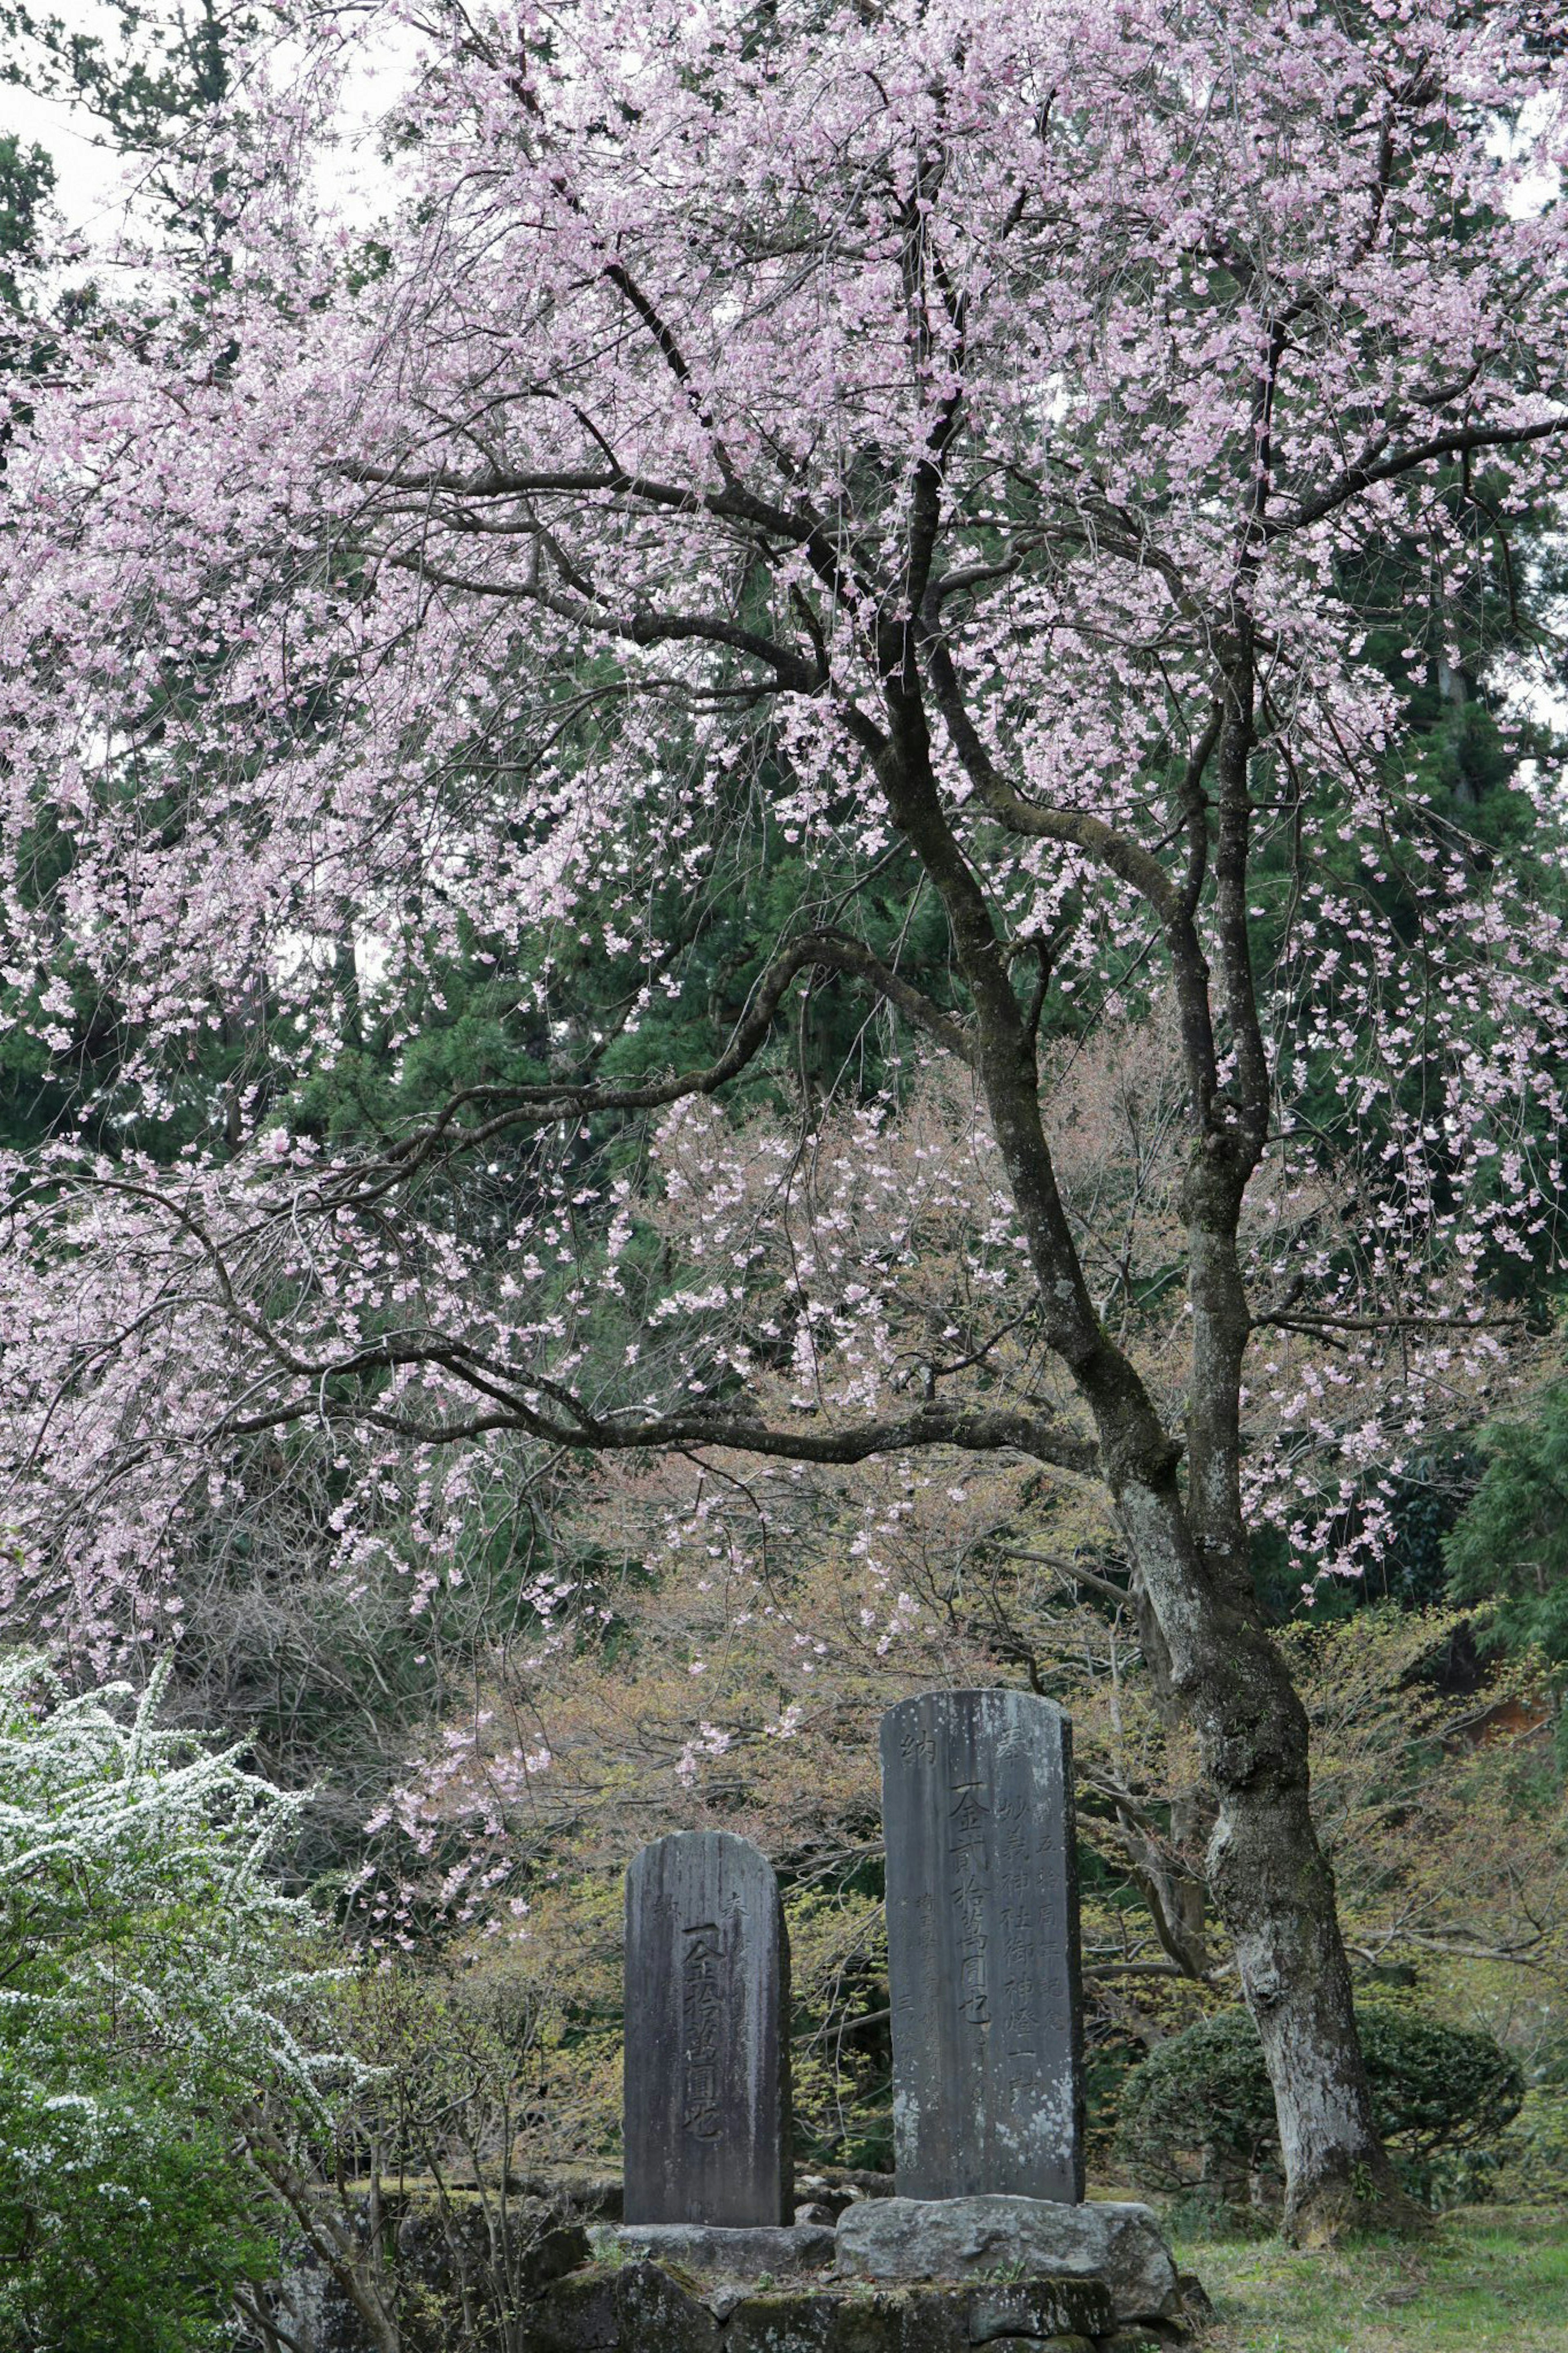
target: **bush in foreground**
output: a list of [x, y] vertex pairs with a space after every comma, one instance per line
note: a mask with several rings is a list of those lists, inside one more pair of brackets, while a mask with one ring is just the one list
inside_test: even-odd
[[220, 1752], [157, 1723], [162, 1675], [139, 1697], [123, 1684], [70, 1698], [37, 1659], [0, 1657], [0, 2344], [45, 2348], [56, 2353], [182, 2353], [227, 2341], [234, 2292], [273, 2273], [279, 2252], [266, 2200], [241, 2156], [241, 2116], [262, 2095], [310, 2115], [336, 2063], [311, 2054], [298, 2038], [318, 1981], [309, 1966], [308, 1915], [268, 1882], [267, 1864], [300, 1802], [242, 1768], [237, 1749]]

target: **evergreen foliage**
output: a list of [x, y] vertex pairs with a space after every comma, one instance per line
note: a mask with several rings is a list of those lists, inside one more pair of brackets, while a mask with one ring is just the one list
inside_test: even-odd
[[1461, 1602], [1489, 1605], [1489, 1641], [1513, 1653], [1535, 1648], [1559, 1671], [1568, 1665], [1568, 1386], [1554, 1385], [1543, 1392], [1531, 1417], [1497, 1423], [1482, 1440], [1486, 1463], [1474, 1494], [1445, 1546], [1452, 1595]]
[[[1140, 2183], [1172, 2190], [1203, 2189], [1217, 2201], [1237, 2209], [1270, 2203], [1282, 2177], [1272, 2094], [1256, 2030], [1245, 2010], [1230, 2010], [1213, 2015], [1159, 2046], [1128, 2081], [1121, 2102], [1119, 2149]], [[1430, 2191], [1436, 2158], [1494, 2143], [1522, 2105], [1525, 2084], [1518, 2063], [1485, 2032], [1452, 2027], [1388, 2006], [1360, 2003], [1357, 2023], [1381, 2135], [1415, 2189]]]

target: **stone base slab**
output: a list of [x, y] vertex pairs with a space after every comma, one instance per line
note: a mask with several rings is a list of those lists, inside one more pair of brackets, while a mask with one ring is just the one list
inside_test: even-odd
[[629, 2258], [675, 2264], [685, 2270], [726, 2280], [792, 2279], [827, 2271], [837, 2257], [836, 2233], [832, 2226], [815, 2224], [728, 2227], [681, 2223], [625, 2224], [593, 2232], [597, 2245], [615, 2244]]
[[581, 2270], [547, 2286], [531, 2311], [524, 2338], [527, 2353], [1131, 2353], [1131, 2340], [1118, 2340], [1110, 2297], [1102, 2283], [1087, 2279], [1039, 2280], [970, 2286], [910, 2284], [879, 2287], [818, 2277], [771, 2287], [704, 2282], [683, 2266], [679, 2276], [651, 2260]]
[[1102, 2281], [1109, 2287], [1117, 2323], [1179, 2319], [1184, 2304], [1176, 2268], [1151, 2208], [1130, 2202], [1092, 2202], [1072, 2205], [1004, 2194], [935, 2200], [895, 2198], [858, 2201], [847, 2209], [837, 2222], [835, 2275], [877, 2283], [970, 2279], [978, 2275], [1048, 2276]]

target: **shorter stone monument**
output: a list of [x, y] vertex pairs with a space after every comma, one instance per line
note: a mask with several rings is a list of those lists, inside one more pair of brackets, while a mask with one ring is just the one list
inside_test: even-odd
[[930, 1693], [891, 1707], [882, 1718], [881, 1746], [896, 2171], [900, 2198], [929, 2200], [998, 2195], [1075, 2202], [1083, 2200], [1083, 2065], [1070, 1720], [1052, 1701], [1007, 1688]]
[[625, 2215], [626, 2225], [696, 2225], [729, 2229], [790, 2224], [793, 2221], [787, 1938], [774, 1872], [756, 1846], [731, 1832], [673, 1833], [641, 1850], [627, 1872], [626, 1883]]

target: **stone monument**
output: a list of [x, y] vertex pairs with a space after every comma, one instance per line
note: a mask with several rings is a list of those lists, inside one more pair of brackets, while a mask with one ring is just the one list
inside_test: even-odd
[[881, 1720], [881, 1754], [893, 2061], [895, 2163], [900, 2200], [1008, 2197], [1076, 2203], [1083, 2200], [1083, 2061], [1070, 1720], [1054, 1703], [1011, 1689], [930, 1693], [893, 1706]]
[[626, 1880], [625, 2220], [630, 2225], [780, 2226], [793, 2222], [787, 1939], [774, 1872], [755, 1845], [731, 1832], [672, 1833], [640, 1851]]
[[774, 1872], [753, 1845], [728, 1832], [679, 1832], [642, 1850], [626, 1874], [624, 2220], [561, 2223], [530, 2249], [524, 2341], [531, 2353], [1125, 2353], [1132, 2341], [1179, 2342], [1208, 2311], [1196, 2283], [1182, 2280], [1148, 2207], [1082, 2199], [1081, 2071], [1069, 1724], [1052, 1704], [1006, 1690], [933, 1694], [889, 1710], [882, 1728], [899, 2193], [871, 2176], [816, 2184], [840, 2207], [833, 2227], [816, 2206], [791, 2219], [787, 1942]]

